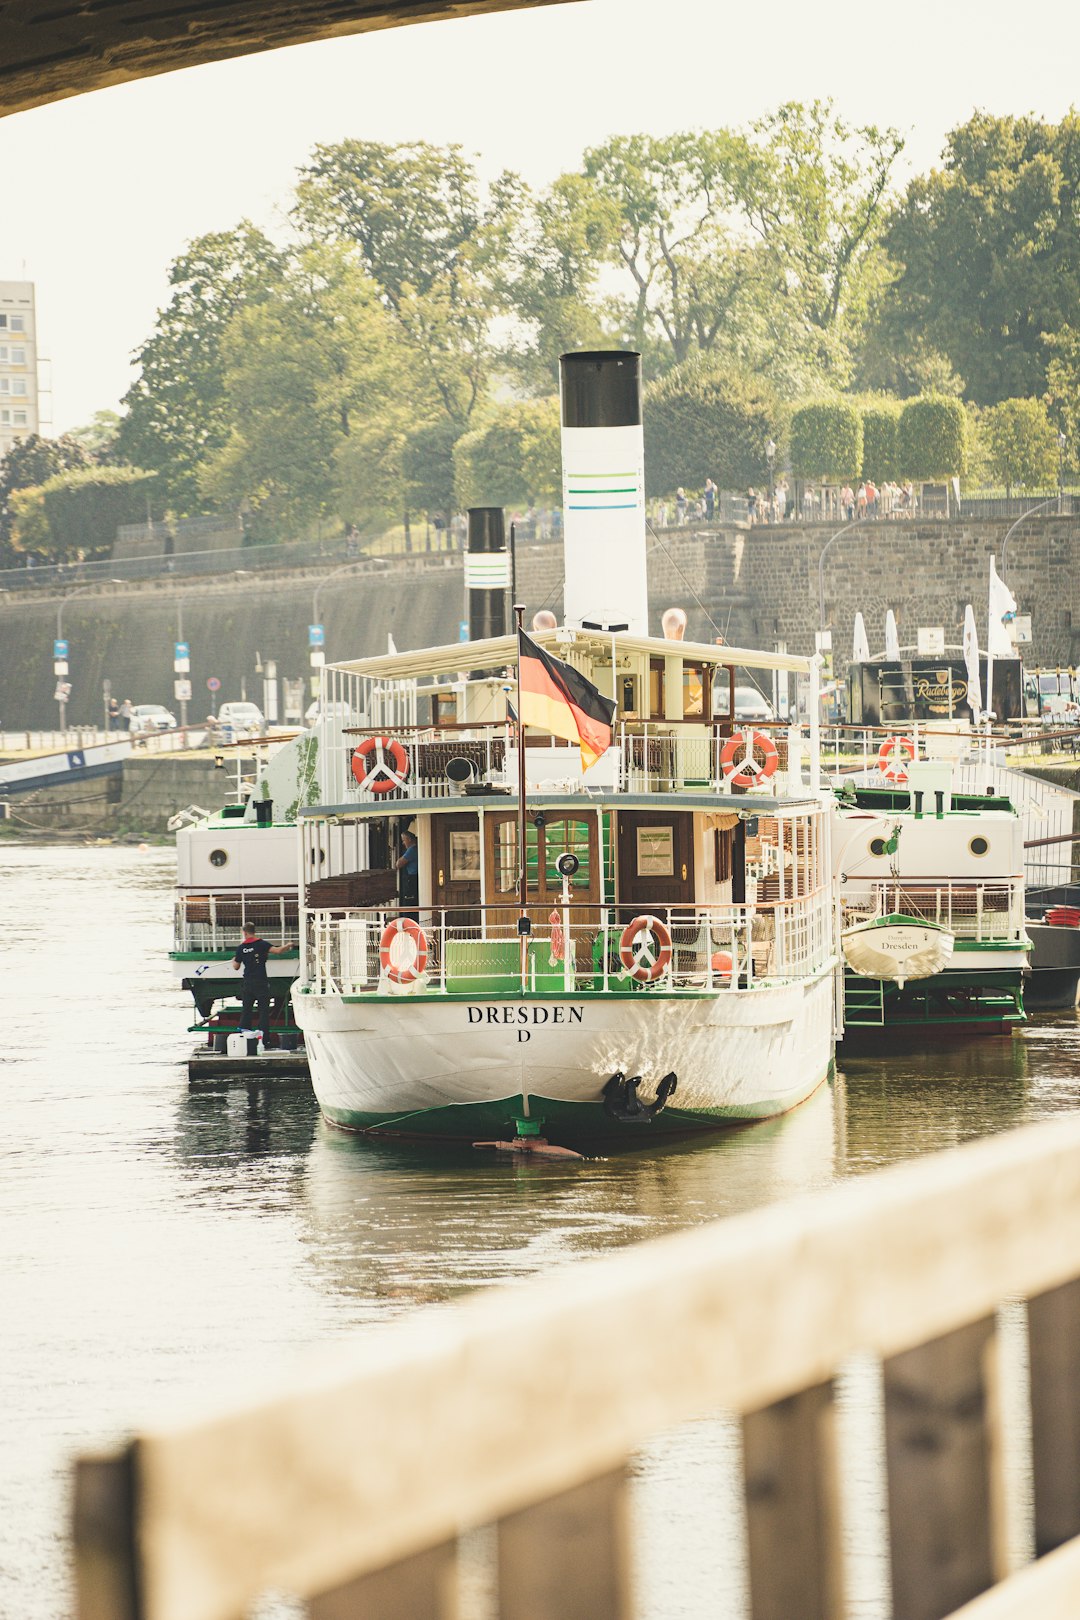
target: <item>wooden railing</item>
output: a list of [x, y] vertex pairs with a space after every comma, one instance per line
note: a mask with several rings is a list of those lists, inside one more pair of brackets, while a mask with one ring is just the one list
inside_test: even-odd
[[[413, 1316], [373, 1339], [329, 1351], [296, 1388], [181, 1427], [146, 1431], [116, 1454], [78, 1462], [74, 1530], [80, 1620], [233, 1620], [270, 1587], [304, 1596], [315, 1619], [446, 1620], [455, 1613], [459, 1534], [495, 1524], [497, 1611], [502, 1620], [627, 1620], [635, 1613], [628, 1513], [628, 1460], [666, 1428], [723, 1408], [741, 1414], [752, 1620], [842, 1620], [844, 1487], [837, 1468], [835, 1375], [853, 1351], [871, 1351], [881, 1359], [893, 1620], [1073, 1620], [1080, 1585], [1080, 1457], [1080, 1119], [1072, 1116], [848, 1182], [824, 1192], [582, 1263], [532, 1286]], [[999, 1304], [1025, 1299], [1030, 1373], [1030, 1475], [1038, 1560], [1010, 1573], [1005, 1528], [1016, 1471], [1002, 1468], [1005, 1432], [999, 1395]]]

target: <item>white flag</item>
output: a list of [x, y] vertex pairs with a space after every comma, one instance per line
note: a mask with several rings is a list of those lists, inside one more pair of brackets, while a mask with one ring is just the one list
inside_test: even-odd
[[1017, 610], [1016, 600], [1006, 584], [997, 575], [994, 556], [990, 556], [988, 634], [987, 652], [994, 657], [1012, 658], [1016, 655], [1011, 629]]
[[893, 610], [889, 609], [886, 614], [885, 633], [885, 658], [890, 661], [899, 661], [901, 656], [896, 622]]
[[973, 606], [969, 603], [966, 608], [963, 637], [963, 647], [967, 677], [967, 698], [971, 708], [974, 721], [979, 723], [982, 707], [981, 679], [977, 629]]
[[861, 612], [855, 614], [853, 648], [853, 661], [857, 663], [868, 662], [870, 658], [869, 645], [863, 616]]

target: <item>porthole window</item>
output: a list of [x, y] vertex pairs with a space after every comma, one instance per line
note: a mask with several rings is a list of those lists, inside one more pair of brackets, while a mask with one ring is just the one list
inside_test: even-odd
[[869, 844], [869, 849], [871, 856], [880, 857], [888, 853], [886, 840], [881, 837], [874, 837]]
[[969, 849], [973, 856], [983, 856], [988, 852], [989, 846], [988, 839], [978, 834], [969, 841]]
[[217, 868], [224, 867], [228, 861], [228, 854], [226, 850], [218, 848], [211, 851], [209, 857], [210, 864]]

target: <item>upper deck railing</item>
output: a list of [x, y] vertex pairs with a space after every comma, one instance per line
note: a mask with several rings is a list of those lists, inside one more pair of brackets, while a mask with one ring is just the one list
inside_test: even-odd
[[840, 904], [844, 926], [891, 914], [902, 914], [946, 928], [959, 940], [980, 943], [1023, 941], [1025, 885], [1021, 880], [976, 881], [927, 876], [907, 876], [900, 878], [854, 879]]
[[[710, 791], [714, 793], [749, 792], [766, 797], [803, 794], [802, 745], [780, 726], [729, 726], [726, 721], [618, 721], [610, 750], [583, 776], [578, 747], [530, 731], [525, 749], [528, 789], [538, 792], [637, 794]], [[378, 735], [359, 727], [334, 727], [324, 746], [320, 763], [320, 788], [324, 802], [386, 805], [400, 800], [419, 801], [468, 797], [473, 786], [506, 793], [517, 792], [517, 743], [512, 726], [500, 722], [484, 725], [398, 726]]]
[[232, 890], [223, 894], [210, 892], [186, 893], [177, 895], [174, 906], [174, 951], [182, 953], [226, 951], [238, 947], [243, 926], [252, 923], [260, 935], [277, 944], [298, 945], [300, 938], [297, 893], [285, 894]]
[[[504, 1620], [631, 1620], [651, 1537], [633, 1532], [634, 1456], [676, 1426], [724, 1410], [740, 1417], [746, 1572], [752, 1620], [845, 1620], [855, 1505], [871, 1477], [880, 1490], [893, 1620], [1065, 1620], [1075, 1614], [1080, 1562], [1080, 1118], [1065, 1117], [853, 1180], [827, 1191], [662, 1238], [457, 1307], [420, 1311], [382, 1333], [339, 1343], [281, 1391], [253, 1398], [246, 1388], [199, 1421], [148, 1428], [117, 1451], [78, 1462], [74, 1514], [78, 1620], [235, 1620], [271, 1588], [305, 1598], [311, 1620], [370, 1614], [385, 1620], [446, 1620], [461, 1612], [462, 1534], [492, 1525], [490, 1613]], [[838, 1442], [838, 1376], [854, 1353], [871, 1354], [881, 1395], [864, 1416], [870, 1438], [856, 1465]], [[701, 1540], [716, 1536], [708, 1461], [684, 1491], [679, 1514]], [[1003, 1301], [1027, 1368], [1003, 1393]], [[1012, 1537], [1017, 1518], [1030, 1512], [1033, 1534]], [[666, 1569], [660, 1591], [677, 1592], [678, 1570]]]
[[[474, 998], [479, 995], [633, 991], [692, 994], [746, 988], [808, 976], [829, 964], [834, 947], [832, 901], [826, 890], [763, 906], [730, 905], [640, 908], [640, 916], [661, 926], [626, 949], [653, 977], [637, 979], [621, 951], [633, 925], [632, 908], [575, 904], [535, 906], [541, 915], [523, 949], [516, 922], [507, 917], [515, 902], [475, 908], [475, 920], [461, 923], [461, 908], [354, 908], [309, 911], [304, 986], [317, 994], [409, 993], [416, 991]], [[398, 918], [414, 920], [415, 929], [402, 929]]]

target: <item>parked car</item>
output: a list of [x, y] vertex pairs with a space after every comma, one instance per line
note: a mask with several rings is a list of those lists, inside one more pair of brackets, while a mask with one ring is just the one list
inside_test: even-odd
[[[344, 725], [355, 723], [351, 707], [343, 701], [327, 702], [325, 710], [326, 717], [337, 719]], [[317, 697], [311, 703], [305, 712], [305, 721], [308, 726], [313, 725], [320, 715], [320, 701]]]
[[[748, 685], [736, 685], [735, 690], [735, 718], [740, 721], [753, 723], [771, 720], [775, 718], [771, 705], [755, 687]], [[726, 716], [728, 711], [729, 688], [726, 680], [716, 682], [714, 704], [714, 714]]]
[[132, 735], [151, 733], [155, 731], [165, 731], [176, 728], [178, 723], [176, 717], [161, 704], [143, 704], [133, 707], [128, 730]]
[[235, 701], [222, 704], [212, 727], [213, 741], [218, 742], [227, 742], [261, 735], [265, 729], [265, 721], [262, 711], [253, 702]]

